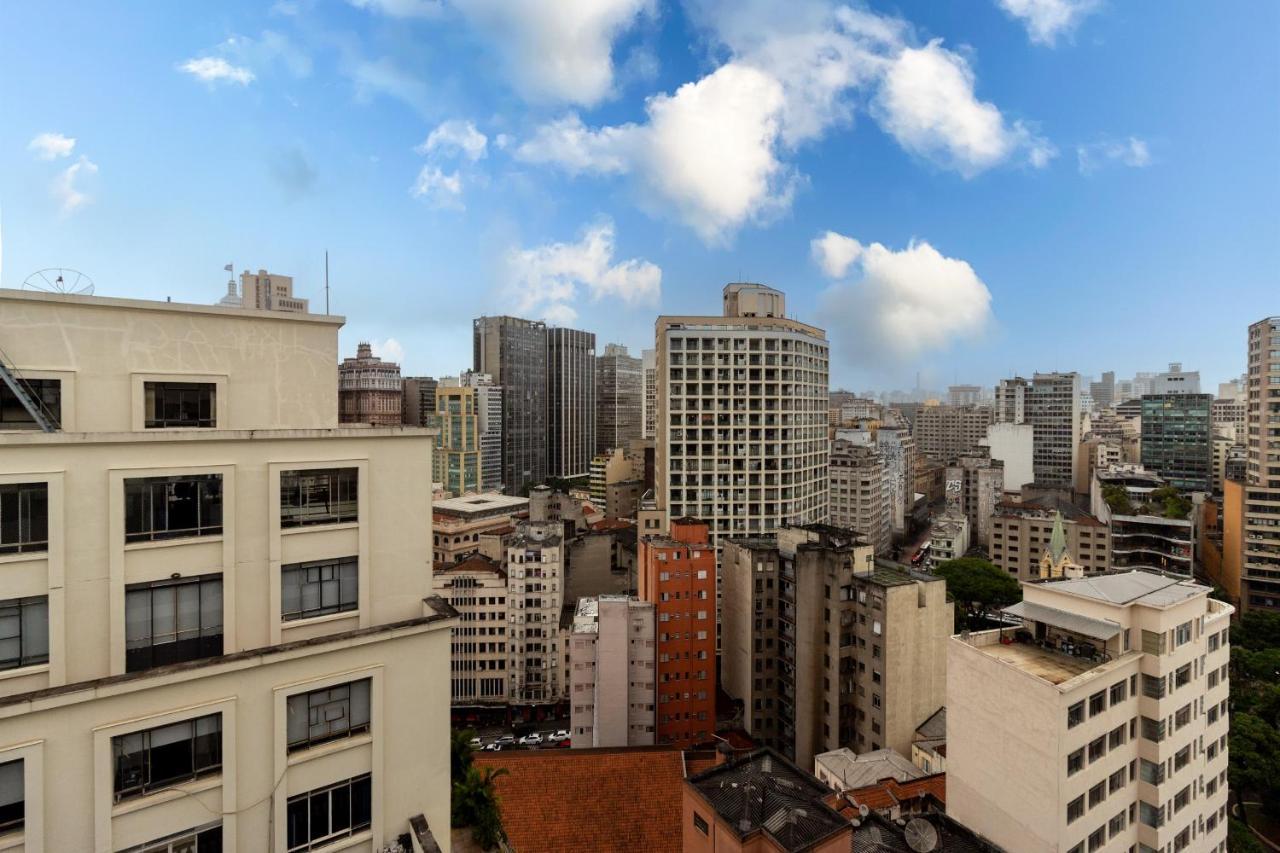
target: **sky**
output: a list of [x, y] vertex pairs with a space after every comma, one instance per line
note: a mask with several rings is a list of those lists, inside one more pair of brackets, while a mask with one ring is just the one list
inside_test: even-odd
[[726, 281], [760, 281], [785, 291], [789, 315], [828, 330], [833, 385], [862, 390], [993, 382], [1018, 372], [1162, 370], [1171, 360], [1201, 371], [1206, 390], [1244, 371], [1246, 325], [1280, 309], [1280, 3], [1119, 0], [980, 0], [844, 3], [815, 0], [293, 0], [205, 3], [50, 1], [0, 4], [0, 287], [19, 287], [31, 272], [60, 266], [88, 273], [100, 295], [212, 304], [225, 293], [225, 264], [295, 276], [295, 293], [324, 311], [324, 252], [330, 253], [331, 311], [348, 317], [339, 341], [347, 355], [364, 339], [410, 374], [449, 375], [470, 367], [472, 317], [508, 313], [596, 332], [598, 342], [650, 347], [657, 314], [717, 314]]

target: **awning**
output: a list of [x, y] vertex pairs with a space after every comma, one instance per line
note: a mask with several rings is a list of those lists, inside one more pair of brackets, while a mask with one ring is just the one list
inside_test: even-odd
[[1093, 618], [1026, 601], [1023, 601], [1003, 609], [1005, 614], [1054, 626], [1072, 632], [1104, 641], [1111, 639], [1120, 633], [1122, 629], [1118, 623]]

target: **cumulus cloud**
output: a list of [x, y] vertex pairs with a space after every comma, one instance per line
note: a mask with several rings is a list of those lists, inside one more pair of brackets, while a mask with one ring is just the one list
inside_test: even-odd
[[1024, 25], [1032, 42], [1049, 46], [1053, 46], [1059, 36], [1070, 36], [1084, 18], [1098, 8], [1101, 0], [997, 0], [1000, 7], [1011, 16], [1020, 20]]
[[398, 364], [403, 364], [404, 350], [400, 342], [392, 336], [382, 340], [372, 340], [370, 344], [373, 354], [381, 359]]
[[187, 73], [208, 84], [213, 85], [223, 82], [235, 83], [245, 87], [255, 79], [254, 73], [249, 68], [233, 65], [224, 58], [211, 56], [190, 59], [178, 66], [180, 70]]
[[[942, 255], [926, 241], [913, 241], [904, 249], [896, 252], [876, 242], [868, 245], [834, 232], [827, 232], [810, 243], [815, 260], [829, 276], [840, 279], [819, 297], [826, 325], [852, 358], [891, 356], [906, 361], [932, 350], [944, 348], [957, 339], [973, 337], [983, 332], [992, 320], [990, 291], [967, 262]], [[843, 278], [851, 270], [857, 270], [854, 278]]]
[[573, 305], [585, 297], [593, 300], [614, 299], [628, 305], [656, 305], [661, 293], [661, 268], [645, 260], [631, 259], [614, 262], [615, 232], [612, 221], [603, 220], [585, 228], [579, 241], [574, 243], [553, 243], [529, 249], [513, 249], [507, 253], [505, 297], [512, 301], [515, 314], [540, 317], [551, 323], [563, 325], [574, 321], [578, 315]]
[[599, 103], [614, 91], [613, 40], [631, 28], [642, 15], [653, 11], [654, 0], [557, 0], [551, 3], [515, 2], [508, 0], [452, 0], [454, 6], [493, 44], [507, 69], [511, 84], [530, 100], [577, 104], [588, 107]]
[[459, 209], [464, 209], [462, 197], [462, 179], [458, 172], [446, 173], [437, 166], [429, 164], [422, 167], [413, 186], [410, 190], [411, 195], [424, 201], [433, 207]]
[[422, 144], [415, 149], [420, 154], [430, 154], [435, 152], [460, 154], [473, 162], [485, 156], [488, 137], [478, 131], [472, 122], [458, 119], [444, 121], [436, 127]]
[[1093, 143], [1079, 145], [1076, 150], [1079, 173], [1087, 175], [1110, 166], [1125, 166], [1135, 168], [1144, 168], [1152, 164], [1152, 159], [1147, 141], [1131, 136], [1122, 140], [1108, 139]]
[[90, 202], [91, 198], [80, 184], [97, 174], [98, 166], [82, 154], [77, 161], [66, 168], [55, 178], [52, 187], [52, 193], [59, 203], [62, 214], [68, 215], [80, 209]]
[[76, 144], [76, 139], [68, 137], [60, 133], [47, 132], [39, 134], [30, 141], [27, 149], [33, 152], [40, 160], [51, 160], [70, 156]]
[[353, 7], [380, 13], [394, 18], [426, 18], [438, 16], [444, 10], [440, 0], [348, 0]]

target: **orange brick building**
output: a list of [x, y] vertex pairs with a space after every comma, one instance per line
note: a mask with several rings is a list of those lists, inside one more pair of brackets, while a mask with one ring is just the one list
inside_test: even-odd
[[641, 536], [638, 552], [639, 597], [655, 604], [657, 641], [656, 718], [656, 743], [688, 747], [708, 740], [715, 731], [716, 551], [709, 543], [707, 523], [689, 517], [672, 521], [670, 536]]

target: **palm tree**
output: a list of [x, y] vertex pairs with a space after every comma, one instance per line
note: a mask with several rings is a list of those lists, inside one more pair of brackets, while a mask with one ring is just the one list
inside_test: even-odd
[[503, 833], [494, 781], [509, 772], [504, 768], [469, 766], [461, 779], [454, 782], [452, 794], [452, 826], [457, 827], [471, 826], [474, 841], [486, 850], [497, 847], [503, 838]]

